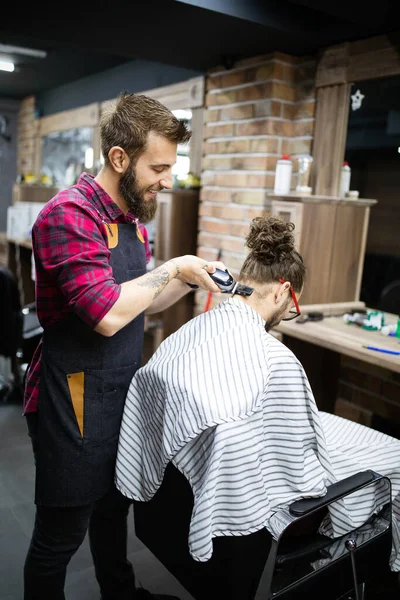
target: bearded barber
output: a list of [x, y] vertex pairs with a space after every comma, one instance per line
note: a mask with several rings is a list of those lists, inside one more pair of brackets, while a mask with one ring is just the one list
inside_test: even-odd
[[194, 256], [178, 257], [147, 273], [146, 263], [150, 257], [146, 231], [142, 225], [155, 217], [157, 192], [172, 185], [172, 167], [176, 160], [177, 144], [188, 142], [190, 135], [185, 125], [160, 103], [144, 96], [123, 94], [103, 115], [100, 124], [101, 147], [105, 162], [96, 178], [84, 173], [76, 185], [58, 194], [44, 207], [33, 228], [32, 239], [36, 270], [36, 306], [44, 334], [28, 371], [24, 408], [36, 462], [36, 520], [24, 570], [25, 600], [63, 600], [67, 566], [89, 530], [90, 545], [102, 600], [136, 600], [173, 597], [156, 595], [136, 586], [133, 569], [126, 556], [128, 514], [130, 502], [117, 491], [113, 482], [119, 432], [125, 397], [131, 380], [141, 363], [145, 313], [159, 313], [191, 290], [186, 283], [196, 284], [207, 291], [220, 291], [207, 274], [215, 271], [215, 265]]

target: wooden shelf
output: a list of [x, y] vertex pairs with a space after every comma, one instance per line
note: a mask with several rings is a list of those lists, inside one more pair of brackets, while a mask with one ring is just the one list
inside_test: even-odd
[[311, 195], [309, 196], [296, 194], [295, 192], [286, 194], [277, 195], [270, 191], [267, 195], [271, 198], [276, 200], [316, 204], [326, 204], [343, 205], [364, 207], [376, 205], [377, 201], [376, 199], [370, 199], [358, 198], [354, 199], [323, 195]]
[[7, 242], [17, 245], [21, 246], [28, 249], [32, 249], [32, 242], [30, 238], [25, 239], [7, 238]]
[[32, 184], [20, 183], [22, 184], [14, 184], [13, 189], [13, 196], [12, 203], [14, 205], [20, 202], [30, 202], [45, 203], [48, 201], [58, 193], [59, 189], [58, 187], [50, 186], [46, 186], [38, 183]]
[[8, 254], [7, 266], [16, 277], [19, 290], [21, 303], [23, 306], [34, 302], [35, 298], [35, 284], [31, 277], [32, 271], [32, 242], [30, 238], [24, 239], [7, 238]]

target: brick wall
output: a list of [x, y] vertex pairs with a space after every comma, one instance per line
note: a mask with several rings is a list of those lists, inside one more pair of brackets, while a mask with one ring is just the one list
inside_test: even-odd
[[17, 156], [17, 174], [23, 174], [34, 173], [35, 169], [35, 138], [37, 123], [35, 119], [35, 96], [30, 96], [25, 98], [21, 102], [18, 117], [18, 133]]
[[342, 356], [341, 360], [339, 384], [339, 398], [336, 404], [335, 413], [342, 416], [372, 427], [390, 435], [400, 438], [400, 374], [348, 357]]
[[[234, 275], [238, 274], [245, 255], [244, 240], [250, 220], [269, 209], [268, 192], [273, 190], [276, 161], [283, 154], [297, 155], [311, 152], [315, 117], [314, 60], [305, 58], [301, 59], [275, 52], [271, 54], [239, 61], [228, 71], [221, 67], [215, 69], [207, 76], [201, 200], [199, 214], [198, 255], [207, 260], [215, 260], [220, 249], [222, 258]], [[205, 294], [199, 291], [196, 296], [197, 312], [201, 312], [205, 301]], [[295, 168], [292, 187], [296, 185]]]

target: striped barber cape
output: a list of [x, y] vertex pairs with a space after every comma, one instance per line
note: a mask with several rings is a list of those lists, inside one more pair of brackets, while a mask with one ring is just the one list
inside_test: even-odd
[[[189, 550], [194, 560], [205, 561], [212, 556], [212, 538], [217, 536], [246, 535], [266, 527], [275, 538], [279, 535], [283, 523], [274, 518], [278, 511], [299, 498], [323, 496], [327, 485], [361, 470], [373, 469], [392, 478], [395, 516], [400, 520], [400, 442], [385, 435], [332, 415], [319, 412], [302, 365], [288, 348], [265, 331], [265, 323], [260, 315], [239, 298], [232, 298], [219, 304], [216, 308], [193, 319], [165, 340], [148, 363], [136, 373], [129, 388], [121, 428], [116, 468], [116, 486], [125, 495], [139, 501], [149, 501], [161, 484], [166, 466], [171, 461], [190, 482], [194, 499], [189, 535]], [[332, 536], [339, 536], [363, 524], [379, 505], [379, 498], [364, 491], [354, 500], [336, 502], [330, 513], [330, 522], [324, 524], [325, 531]], [[394, 539], [391, 568], [400, 571], [399, 528], [394, 524]]]

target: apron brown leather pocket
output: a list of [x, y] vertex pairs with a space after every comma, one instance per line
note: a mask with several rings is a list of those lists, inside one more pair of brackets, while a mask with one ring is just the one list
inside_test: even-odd
[[111, 369], [86, 369], [85, 374], [85, 428], [84, 443], [94, 444], [103, 443], [110, 439], [118, 439], [121, 420], [127, 392], [132, 376], [139, 365], [130, 365]]
[[84, 434], [84, 371], [80, 372], [67, 374], [67, 381], [69, 389], [72, 404], [79, 429], [80, 433], [83, 438]]

